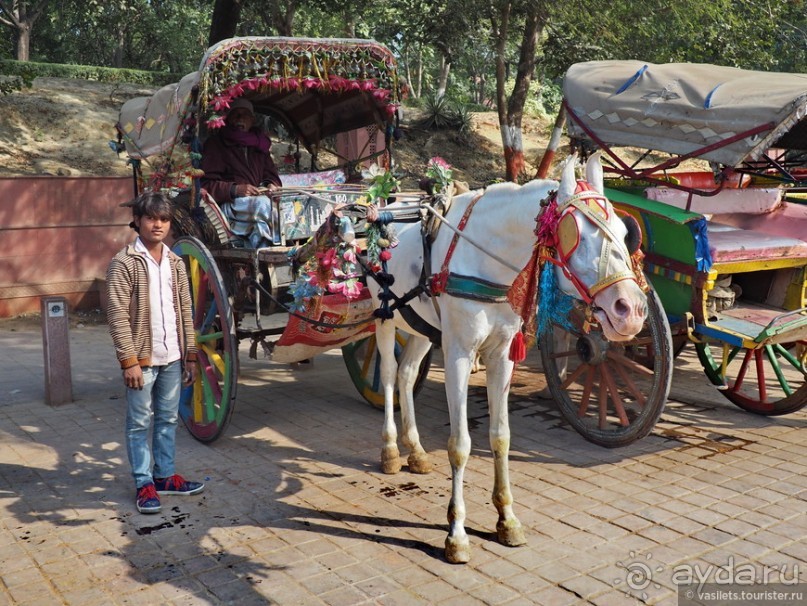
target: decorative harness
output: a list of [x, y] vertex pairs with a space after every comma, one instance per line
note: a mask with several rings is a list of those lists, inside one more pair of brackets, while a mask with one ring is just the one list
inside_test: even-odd
[[444, 293], [459, 297], [488, 302], [505, 302], [509, 286], [494, 283], [472, 276], [466, 276], [449, 272], [449, 265], [463, 231], [466, 227], [476, 203], [481, 199], [483, 194], [479, 193], [472, 199], [458, 223], [442, 264], [440, 271], [429, 278], [429, 292], [434, 296]]
[[[439, 342], [439, 332], [417, 315], [409, 305], [409, 301], [422, 294], [431, 295], [438, 317], [439, 308], [434, 297], [444, 293], [457, 297], [492, 303], [508, 302], [523, 321], [523, 333], [517, 333], [518, 347], [511, 347], [511, 359], [520, 360], [524, 357], [524, 342], [532, 343], [536, 330], [536, 311], [538, 304], [540, 275], [547, 262], [557, 266], [575, 287], [580, 297], [587, 305], [587, 323], [593, 323], [593, 300], [600, 291], [622, 280], [634, 280], [644, 292], [648, 289], [642, 272], [641, 251], [631, 254], [622, 240], [607, 223], [615, 211], [608, 200], [584, 181], [578, 181], [575, 194], [561, 205], [557, 205], [557, 192], [552, 192], [548, 199], [541, 201], [542, 210], [536, 218], [535, 232], [537, 239], [532, 256], [523, 269], [492, 253], [463, 233], [475, 206], [484, 194], [478, 194], [472, 199], [456, 227], [425, 204], [420, 206], [455, 232], [439, 272], [431, 275], [426, 274], [430, 265], [430, 240], [424, 231], [424, 271], [418, 285], [402, 296], [395, 295], [388, 287], [392, 284], [378, 278], [386, 275], [386, 268], [379, 277], [372, 272], [367, 272], [382, 286], [381, 307], [374, 313], [378, 318], [390, 318], [394, 310], [399, 310], [409, 324], [427, 336], [434, 342]], [[493, 283], [474, 276], [465, 276], [449, 271], [450, 263], [460, 238], [465, 240], [518, 274], [510, 285]], [[604, 235], [598, 268], [597, 281], [590, 288], [570, 269], [569, 260], [581, 241], [575, 213], [579, 213], [601, 230]], [[608, 274], [608, 260], [616, 247], [631, 261], [632, 269]], [[513, 355], [513, 349], [521, 350], [520, 354]]]
[[[628, 250], [623, 239], [616, 235], [609, 224], [611, 213], [615, 212], [607, 198], [592, 188], [589, 183], [579, 180], [574, 194], [561, 205], [557, 205], [557, 192], [553, 193], [545, 210], [537, 219], [539, 242], [543, 249], [540, 257], [542, 264], [549, 262], [559, 267], [567, 278], [575, 287], [582, 300], [591, 305], [598, 293], [612, 285], [624, 280], [633, 280], [646, 291], [646, 284], [636, 267], [636, 261]], [[569, 267], [569, 261], [580, 242], [580, 231], [574, 213], [579, 213], [597, 227], [604, 235], [599, 257], [597, 281], [588, 288]], [[608, 263], [614, 249], [620, 250], [626, 260], [631, 260], [632, 267], [624, 271], [608, 274]], [[542, 228], [548, 222], [550, 226], [554, 223], [555, 230]], [[553, 251], [557, 252], [558, 259], [553, 255]]]
[[[538, 237], [537, 251], [541, 268], [547, 261], [559, 267], [574, 286], [583, 301], [591, 305], [599, 292], [618, 282], [629, 279], [646, 288], [644, 281], [639, 279], [635, 268], [608, 274], [608, 261], [615, 249], [621, 251], [625, 259], [633, 259], [624, 242], [608, 224], [614, 210], [605, 196], [596, 191], [587, 182], [580, 180], [577, 184], [576, 193], [561, 205], [557, 205], [557, 192], [552, 193], [544, 210], [536, 218], [537, 226], [535, 232]], [[430, 291], [433, 296], [445, 293], [464, 298], [490, 302], [505, 302], [512, 285], [496, 284], [476, 277], [459, 275], [449, 271], [449, 266], [459, 240], [469, 220], [475, 205], [483, 196], [479, 193], [469, 204], [458, 224], [439, 272], [430, 277]], [[576, 211], [595, 225], [604, 235], [598, 266], [597, 281], [588, 288], [571, 269], [569, 262], [580, 241], [580, 232], [575, 215]], [[508, 267], [520, 271], [511, 264], [494, 257]], [[559, 259], [555, 259], [555, 250]]]

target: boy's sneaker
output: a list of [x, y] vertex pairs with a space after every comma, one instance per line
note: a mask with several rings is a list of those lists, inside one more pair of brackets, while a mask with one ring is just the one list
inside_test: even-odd
[[161, 479], [155, 478], [155, 486], [157, 494], [166, 495], [194, 495], [204, 491], [204, 484], [198, 482], [186, 481], [181, 475], [175, 474], [167, 478]]
[[153, 483], [148, 483], [137, 490], [136, 501], [137, 510], [141, 513], [148, 514], [159, 513], [161, 509], [160, 500]]

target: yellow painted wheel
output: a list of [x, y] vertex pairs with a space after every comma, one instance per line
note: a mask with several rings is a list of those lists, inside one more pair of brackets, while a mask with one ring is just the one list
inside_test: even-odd
[[193, 237], [183, 236], [176, 241], [172, 250], [184, 260], [189, 279], [193, 308], [193, 319], [198, 351], [199, 373], [195, 382], [182, 390], [179, 413], [190, 433], [198, 440], [211, 443], [222, 434], [229, 422], [233, 411], [237, 388], [238, 365], [234, 318], [221, 275], [210, 252], [202, 242]]

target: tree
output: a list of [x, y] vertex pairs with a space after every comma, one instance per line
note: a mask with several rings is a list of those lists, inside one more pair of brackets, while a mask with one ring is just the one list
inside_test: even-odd
[[18, 61], [29, 61], [31, 37], [34, 25], [50, 2], [50, 0], [39, 0], [35, 2], [30, 2], [26, 0], [0, 0], [0, 22], [10, 28], [16, 41], [16, 55]]
[[235, 36], [241, 13], [244, 4], [244, 0], [215, 0], [208, 39], [208, 46], [212, 46], [222, 40]]
[[[525, 165], [522, 129], [523, 112], [535, 68], [538, 39], [546, 24], [548, 15], [545, 5], [536, 1], [527, 1], [523, 5], [507, 0], [503, 0], [491, 9], [490, 20], [495, 45], [496, 100], [506, 168], [506, 180], [515, 181], [524, 173]], [[521, 35], [513, 90], [508, 100], [506, 93], [507, 69], [507, 45], [512, 23], [520, 18], [524, 21], [520, 23]]]

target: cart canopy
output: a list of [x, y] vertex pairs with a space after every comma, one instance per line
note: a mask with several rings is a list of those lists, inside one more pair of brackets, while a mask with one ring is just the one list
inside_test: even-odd
[[258, 112], [273, 115], [282, 120], [309, 151], [315, 150], [323, 139], [332, 135], [375, 124], [382, 127], [391, 122], [405, 92], [405, 85], [399, 80], [394, 56], [386, 47], [372, 40], [344, 39], [317, 39], [270, 37], [241, 37], [224, 40], [208, 49], [197, 71], [187, 75], [178, 83], [164, 87], [150, 97], [135, 98], [123, 104], [117, 126], [130, 157], [141, 160], [159, 154], [171, 155], [175, 145], [187, 135], [187, 129], [195, 127], [198, 119], [210, 129], [221, 126], [231, 101], [242, 96], [249, 98]]
[[763, 72], [703, 64], [678, 63], [659, 65], [633, 60], [579, 62], [568, 69], [563, 84], [565, 103], [570, 114], [566, 129], [571, 137], [616, 146], [638, 147], [680, 155], [689, 154], [730, 167], [737, 167], [744, 162], [757, 160], [768, 148], [807, 151], [807, 74]]

